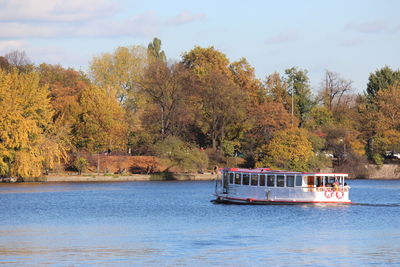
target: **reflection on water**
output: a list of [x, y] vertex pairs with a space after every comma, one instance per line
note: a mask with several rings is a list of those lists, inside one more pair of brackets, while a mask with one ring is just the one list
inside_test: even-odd
[[196, 265], [253, 266], [257, 265], [276, 266], [376, 266], [400, 264], [400, 232], [398, 224], [400, 216], [400, 181], [348, 181], [352, 187], [351, 198], [356, 205], [235, 205], [215, 204], [211, 203], [213, 182], [142, 182], [132, 183], [24, 184], [0, 185], [0, 265], [12, 266], [73, 265], [108, 265], [112, 266], [137, 265]]

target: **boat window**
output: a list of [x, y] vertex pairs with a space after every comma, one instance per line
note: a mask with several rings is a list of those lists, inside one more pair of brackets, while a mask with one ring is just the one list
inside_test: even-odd
[[296, 177], [296, 186], [302, 186], [302, 176], [298, 175]]
[[314, 178], [316, 177], [312, 176], [307, 176], [307, 186], [310, 187], [314, 187], [315, 183], [314, 182]]
[[258, 175], [256, 174], [252, 174], [251, 177], [251, 185], [253, 186], [257, 186], [258, 184]]
[[229, 182], [230, 184], [234, 184], [234, 173], [229, 173], [229, 177], [230, 181]]
[[241, 174], [239, 173], [235, 173], [235, 184], [241, 184]]
[[330, 187], [332, 186], [335, 181], [335, 177], [331, 176], [326, 176], [325, 179], [325, 186]]
[[294, 187], [294, 176], [292, 175], [288, 176], [286, 176], [286, 183], [287, 187]]
[[249, 185], [249, 174], [244, 174], [242, 175], [243, 183], [241, 184], [245, 185]]
[[322, 176], [318, 176], [316, 177], [317, 187], [322, 187], [323, 185]]
[[260, 186], [265, 186], [265, 175], [260, 175], [259, 187]]
[[282, 175], [277, 175], [277, 187], [284, 187], [284, 176]]
[[274, 187], [275, 185], [275, 175], [268, 175], [267, 178], [267, 186], [270, 187]]

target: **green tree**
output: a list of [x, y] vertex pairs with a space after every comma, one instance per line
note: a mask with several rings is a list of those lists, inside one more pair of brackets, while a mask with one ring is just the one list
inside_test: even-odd
[[307, 119], [308, 115], [312, 108], [315, 104], [312, 98], [309, 79], [307, 75], [308, 74], [307, 70], [302, 70], [295, 67], [285, 70], [286, 82], [289, 86], [289, 95], [293, 95], [293, 99], [294, 111], [299, 119], [300, 126], [302, 126]]
[[148, 57], [149, 59], [153, 59], [159, 61], [166, 62], [166, 57], [165, 52], [161, 50], [161, 45], [162, 43], [160, 39], [156, 38], [155, 37], [151, 43], [150, 42], [147, 49]]
[[314, 130], [320, 129], [320, 128], [334, 123], [333, 114], [324, 106], [314, 106], [310, 111], [308, 118], [305, 122], [303, 126], [309, 130], [313, 131]]
[[390, 68], [387, 66], [384, 67], [375, 71], [375, 73], [371, 73], [368, 80], [367, 88], [366, 92], [369, 97], [375, 97], [375, 96], [378, 92], [387, 88], [390, 86], [400, 82], [400, 70], [395, 71]]

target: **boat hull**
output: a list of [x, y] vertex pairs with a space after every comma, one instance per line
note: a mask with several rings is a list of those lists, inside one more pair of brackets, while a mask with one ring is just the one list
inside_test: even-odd
[[303, 200], [299, 200], [291, 199], [293, 200], [276, 199], [272, 200], [252, 198], [233, 197], [220, 195], [216, 195], [216, 197], [215, 201], [218, 203], [241, 204], [264, 205], [288, 205], [311, 204], [349, 204], [353, 203], [349, 200], [307, 200], [301, 199]]

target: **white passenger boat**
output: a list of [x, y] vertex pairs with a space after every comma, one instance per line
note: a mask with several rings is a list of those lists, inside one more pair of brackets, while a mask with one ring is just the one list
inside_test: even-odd
[[268, 168], [247, 169], [233, 168], [223, 168], [216, 184], [215, 193], [217, 202], [243, 203], [260, 204], [292, 204], [315, 203], [336, 203], [347, 204], [351, 203], [349, 196], [349, 191], [350, 187], [344, 182], [349, 174], [339, 173], [319, 173], [272, 170]]

